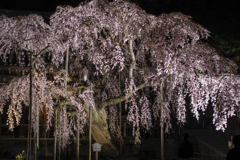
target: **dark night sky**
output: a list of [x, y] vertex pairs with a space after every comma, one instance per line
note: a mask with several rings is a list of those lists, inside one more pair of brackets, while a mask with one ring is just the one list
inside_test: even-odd
[[[218, 35], [223, 35], [227, 42], [229, 35], [233, 39], [239, 39], [239, 44], [237, 41], [236, 45], [240, 44], [240, 5], [238, 5], [239, 0], [130, 0], [135, 3], [136, 3], [150, 14], [159, 15], [164, 12], [166, 13], [175, 12], [181, 12], [184, 14], [191, 15], [194, 21], [200, 24], [212, 32], [211, 36]], [[70, 5], [74, 7], [78, 5], [82, 0], [0, 0], [0, 15], [1, 13], [1, 9], [20, 10], [32, 11], [49, 12], [53, 13], [58, 5]]]
[[[191, 15], [195, 21], [201, 24], [205, 27], [216, 32], [222, 32], [222, 29], [226, 31], [227, 30], [235, 30], [240, 27], [240, 12], [239, 5], [237, 5], [237, 0], [130, 0], [138, 4], [149, 13], [153, 14], [158, 15], [164, 12], [167, 13], [179, 11], [185, 14]], [[82, 0], [1, 0], [0, 5], [0, 9], [22, 10], [35, 11], [54, 12], [56, 7], [59, 5], [70, 5], [74, 7], [78, 5]]]
[[[195, 21], [199, 23], [214, 33], [219, 32], [234, 32], [240, 28], [240, 11], [238, 3], [237, 5], [238, 0], [130, 0], [138, 4], [149, 13], [153, 14], [158, 15], [164, 12], [167, 13], [179, 11], [185, 14], [191, 15]], [[74, 7], [78, 5], [82, 0], [1, 0], [0, 5], [0, 9], [22, 10], [35, 11], [54, 12], [56, 7], [59, 5], [70, 5]]]

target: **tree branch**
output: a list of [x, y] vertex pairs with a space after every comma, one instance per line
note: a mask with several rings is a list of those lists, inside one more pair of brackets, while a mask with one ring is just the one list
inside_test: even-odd
[[[130, 97], [131, 97], [133, 92], [132, 92], [127, 95], [123, 94], [118, 97], [115, 97], [117, 98], [107, 100], [101, 103], [100, 106], [101, 109], [106, 107], [110, 105], [117, 104], [128, 99]], [[151, 86], [150, 83], [145, 83], [147, 84], [143, 84], [137, 87], [136, 88], [134, 91], [135, 92], [145, 87], [149, 87]]]
[[45, 50], [47, 50], [51, 47], [49, 45], [46, 47], [42, 50], [41, 50], [39, 54], [35, 56], [35, 58], [33, 60], [33, 65], [39, 57], [44, 53], [47, 51]]
[[132, 61], [129, 68], [129, 74], [130, 86], [129, 87], [130, 91], [128, 92], [132, 93], [133, 83], [133, 69], [134, 69], [136, 64], [135, 57], [132, 46], [132, 39], [130, 39], [129, 42], [129, 48], [132, 59]]
[[18, 43], [18, 46], [22, 49], [27, 52], [31, 51], [30, 50], [22, 46]]
[[196, 75], [200, 77], [201, 76], [207, 76], [211, 78], [223, 77], [228, 76], [236, 77], [240, 77], [240, 74], [224, 73], [220, 75], [216, 75], [210, 76], [212, 75], [197, 74]]
[[[130, 82], [129, 89], [130, 87], [129, 93], [126, 97], [126, 95], [122, 95], [116, 98], [105, 101], [100, 104], [100, 108], [103, 108], [107, 106], [112, 104], [116, 104], [121, 102], [127, 99], [132, 95], [133, 91], [133, 70], [135, 67], [136, 63], [135, 56], [133, 50], [132, 43], [132, 39], [130, 39], [129, 42], [129, 48], [132, 59], [132, 61], [129, 67], [129, 78]], [[134, 91], [135, 93], [138, 90], [148, 86], [150, 86], [150, 84], [146, 83], [148, 84], [143, 84], [137, 87]]]

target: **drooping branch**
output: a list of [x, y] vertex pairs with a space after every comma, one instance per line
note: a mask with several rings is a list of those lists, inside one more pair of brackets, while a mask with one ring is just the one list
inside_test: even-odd
[[123, 94], [118, 97], [111, 99], [105, 101], [100, 104], [100, 108], [104, 108], [110, 105], [116, 104], [126, 100], [127, 99], [132, 96], [132, 93], [137, 91], [141, 89], [146, 87], [150, 87], [151, 86], [150, 83], [146, 83], [144, 84], [143, 84], [137, 87], [136, 88], [133, 92], [129, 93], [127, 96], [124, 94]]

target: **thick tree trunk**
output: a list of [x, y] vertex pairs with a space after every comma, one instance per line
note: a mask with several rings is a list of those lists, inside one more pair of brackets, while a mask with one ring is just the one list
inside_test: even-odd
[[116, 157], [120, 154], [119, 153], [115, 146], [112, 144], [110, 134], [108, 128], [107, 119], [107, 115], [105, 111], [105, 109], [95, 109], [97, 110], [93, 111], [92, 122], [92, 135], [95, 141], [101, 144], [102, 144], [102, 150], [100, 154], [101, 154], [108, 157]]

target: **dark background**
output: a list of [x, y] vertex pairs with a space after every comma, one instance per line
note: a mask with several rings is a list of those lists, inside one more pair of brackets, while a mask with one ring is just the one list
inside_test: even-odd
[[[130, 0], [133, 2], [138, 4], [145, 10], [149, 13], [153, 14], [158, 15], [164, 12], [166, 13], [175, 12], [179, 11], [185, 14], [191, 15], [195, 21], [205, 26], [205, 27], [209, 27], [214, 26], [214, 28], [219, 28], [219, 30], [229, 26], [229, 30], [231, 28], [239, 27], [240, 17], [240, 5], [236, 2], [240, 2], [237, 0]], [[74, 7], [84, 0], [1, 0], [0, 5], [0, 9], [20, 10], [35, 11], [54, 12], [56, 7], [59, 5], [70, 5]]]
[[[209, 39], [209, 43], [218, 50], [219, 53], [227, 57], [232, 58], [240, 55], [240, 5], [238, 4], [239, 0], [130, 0], [133, 2], [138, 4], [138, 5], [149, 13], [156, 15], [160, 15], [162, 13], [181, 12], [184, 14], [191, 15], [193, 20], [201, 25], [211, 31], [211, 36]], [[47, 12], [53, 13], [58, 5], [70, 5], [75, 7], [84, 0], [0, 0], [0, 15], [1, 13], [1, 9], [30, 11]], [[239, 62], [240, 60], [236, 60], [234, 61]]]

